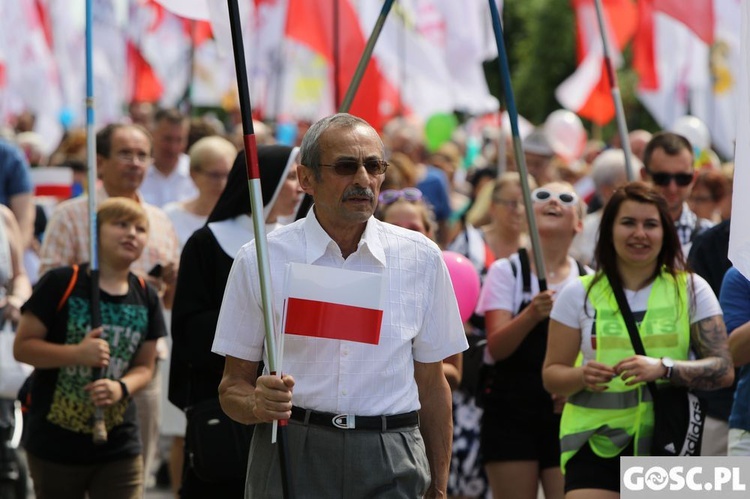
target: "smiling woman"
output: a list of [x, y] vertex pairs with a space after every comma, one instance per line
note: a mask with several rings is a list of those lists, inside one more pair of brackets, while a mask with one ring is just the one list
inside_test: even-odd
[[[619, 456], [648, 455], [654, 428], [654, 411], [646, 382], [710, 390], [731, 385], [734, 375], [719, 303], [705, 280], [686, 271], [680, 243], [669, 209], [668, 201], [653, 188], [643, 183], [631, 183], [617, 189], [604, 209], [595, 255], [599, 268], [595, 275], [582, 277], [561, 292], [552, 308], [546, 359], [543, 372], [544, 386], [551, 393], [567, 397], [560, 428], [562, 466], [565, 473], [566, 498], [598, 497], [612, 499], [619, 497]], [[636, 355], [621, 310], [612, 296], [618, 287], [622, 289], [636, 323], [646, 355]], [[690, 360], [690, 352], [695, 352], [698, 360]]]

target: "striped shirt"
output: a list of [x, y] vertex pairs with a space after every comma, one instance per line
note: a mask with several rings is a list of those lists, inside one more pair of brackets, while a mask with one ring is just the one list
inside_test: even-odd
[[[56, 207], [46, 229], [40, 253], [40, 276], [52, 268], [87, 262], [90, 260], [89, 243], [89, 229], [88, 196], [82, 196], [61, 203]], [[179, 262], [179, 242], [172, 223], [162, 210], [146, 203], [138, 196], [138, 200], [145, 210], [149, 220], [149, 237], [141, 257], [130, 267], [133, 272], [145, 275], [158, 263], [164, 265], [170, 262]], [[101, 202], [109, 197], [103, 188], [98, 188], [97, 193], [97, 203]]]

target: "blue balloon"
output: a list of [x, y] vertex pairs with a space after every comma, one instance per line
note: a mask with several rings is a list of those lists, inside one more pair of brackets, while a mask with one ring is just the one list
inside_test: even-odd
[[73, 110], [69, 107], [65, 107], [60, 110], [59, 116], [59, 121], [63, 128], [68, 129], [72, 126], [75, 118], [75, 114]]
[[276, 139], [279, 144], [289, 146], [294, 146], [296, 143], [297, 135], [298, 131], [296, 123], [290, 122], [284, 122], [276, 124]]

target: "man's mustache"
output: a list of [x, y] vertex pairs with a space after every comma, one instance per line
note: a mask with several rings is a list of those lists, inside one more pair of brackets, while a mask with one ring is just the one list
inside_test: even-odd
[[346, 201], [352, 198], [361, 198], [365, 197], [370, 200], [373, 200], [375, 197], [374, 192], [368, 188], [354, 187], [344, 193], [343, 200]]

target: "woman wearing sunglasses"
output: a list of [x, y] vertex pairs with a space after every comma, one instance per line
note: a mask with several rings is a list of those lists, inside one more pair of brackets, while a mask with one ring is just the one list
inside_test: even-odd
[[[620, 474], [620, 456], [647, 455], [653, 430], [653, 408], [644, 391], [649, 391], [645, 381], [709, 390], [731, 385], [734, 375], [721, 308], [710, 287], [702, 277], [686, 272], [680, 243], [665, 199], [653, 188], [641, 183], [630, 183], [616, 191], [604, 209], [595, 254], [599, 267], [596, 274], [580, 278], [561, 292], [554, 304], [549, 327], [549, 340], [543, 374], [545, 386], [550, 392], [567, 397], [561, 424], [561, 462], [565, 477], [566, 498], [575, 499], [619, 498]], [[636, 324], [647, 356], [636, 355], [613, 289], [621, 288]], [[692, 350], [699, 360], [688, 360]], [[576, 362], [581, 353], [583, 363]]]
[[482, 420], [481, 440], [483, 459], [494, 498], [536, 499], [540, 480], [547, 499], [563, 498], [563, 480], [559, 466], [559, 411], [560, 405], [543, 389], [541, 374], [547, 339], [547, 323], [554, 295], [566, 285], [589, 271], [568, 255], [572, 240], [582, 227], [583, 205], [570, 184], [554, 182], [532, 191], [533, 208], [539, 232], [542, 257], [545, 265], [548, 290], [540, 292], [533, 260], [526, 249], [493, 263], [486, 277], [476, 311], [485, 316], [488, 341], [487, 352], [495, 361], [493, 373], [484, 399], [485, 411]]

